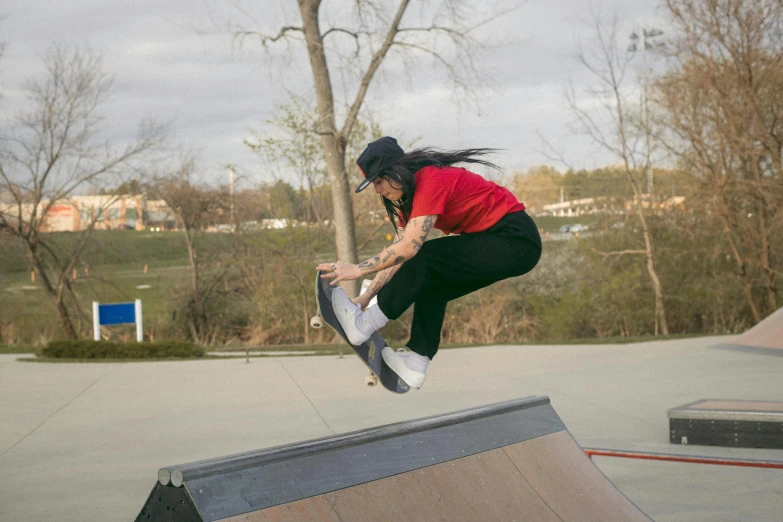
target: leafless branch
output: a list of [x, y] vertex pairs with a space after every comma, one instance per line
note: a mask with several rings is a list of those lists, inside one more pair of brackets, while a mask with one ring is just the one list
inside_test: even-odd
[[600, 255], [606, 258], [627, 255], [644, 255], [648, 252], [645, 250], [624, 250], [620, 251], [606, 252], [600, 251], [591, 246], [589, 249], [596, 254]]
[[410, 0], [401, 0], [393, 20], [390, 25], [383, 43], [379, 49], [374, 53], [366, 70], [362, 77], [358, 91], [348, 112], [344, 123], [339, 133], [343, 140], [347, 141], [365, 98], [368, 89], [375, 74], [392, 45], [399, 28], [400, 23]]
[[302, 27], [292, 26], [283, 26], [276, 35], [272, 36], [256, 31], [247, 30], [239, 28], [232, 31], [234, 40], [240, 42], [249, 37], [257, 37], [260, 43], [263, 47], [267, 47], [268, 44], [277, 42], [285, 38], [287, 34], [295, 32], [302, 33], [303, 31]]
[[559, 163], [569, 170], [577, 170], [565, 157], [562, 151], [558, 150], [544, 134], [536, 127], [536, 133], [542, 144], [542, 148], [537, 151], [551, 161]]

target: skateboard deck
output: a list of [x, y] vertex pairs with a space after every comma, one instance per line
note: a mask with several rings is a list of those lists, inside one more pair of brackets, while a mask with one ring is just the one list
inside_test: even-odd
[[330, 285], [330, 279], [322, 279], [321, 275], [325, 272], [317, 271], [315, 288], [316, 292], [317, 310], [316, 315], [311, 320], [311, 326], [315, 328], [321, 328], [324, 322], [332, 328], [348, 344], [371, 371], [371, 375], [364, 380], [368, 386], [375, 386], [378, 382], [389, 391], [400, 394], [408, 392], [410, 388], [385, 362], [381, 354], [382, 349], [387, 346], [381, 335], [377, 331], [366, 341], [358, 346], [352, 345], [348, 340], [346, 335], [334, 313], [331, 300], [332, 294], [336, 287]]

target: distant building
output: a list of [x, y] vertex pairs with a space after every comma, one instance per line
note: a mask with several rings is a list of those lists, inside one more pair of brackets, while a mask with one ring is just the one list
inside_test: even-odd
[[[114, 196], [110, 195], [91, 195], [89, 196], [76, 196], [58, 201], [49, 208], [43, 220], [42, 232], [77, 231], [85, 229], [91, 222], [95, 221], [95, 230], [145, 230], [148, 226], [149, 213], [163, 222], [174, 224], [173, 214], [162, 201], [148, 201], [141, 195]], [[10, 221], [14, 221], [19, 211], [16, 205], [8, 203], [0, 205], [0, 210]], [[33, 209], [33, 205], [22, 205], [23, 220], [28, 220]], [[42, 202], [38, 208], [38, 212], [43, 212], [48, 202]], [[149, 207], [152, 211], [148, 212]]]
[[[118, 196], [102, 195], [94, 196], [77, 196], [71, 199], [74, 214], [78, 214], [78, 219], [71, 230], [76, 231], [81, 230], [95, 219], [95, 229], [102, 230], [118, 229], [129, 230], [144, 230], [145, 226], [143, 218], [144, 206], [144, 198], [140, 195]], [[47, 214], [47, 226], [49, 226], [49, 218]]]
[[[612, 201], [605, 197], [598, 198], [587, 198], [560, 202], [543, 206], [541, 214], [555, 216], [578, 216], [588, 214], [618, 213]], [[621, 206], [620, 211], [623, 211]]]
[[175, 215], [171, 208], [166, 204], [164, 200], [145, 200], [144, 213], [144, 222], [147, 229], [159, 231], [162, 230], [172, 230], [177, 228]]
[[[640, 202], [643, 208], [650, 208], [650, 195], [643, 194], [625, 202], [614, 198], [602, 197], [573, 200], [544, 205], [538, 215], [546, 215], [564, 217], [599, 214], [623, 214], [631, 211], [636, 203]], [[655, 209], [661, 209], [683, 208], [686, 197], [674, 196], [655, 202]]]

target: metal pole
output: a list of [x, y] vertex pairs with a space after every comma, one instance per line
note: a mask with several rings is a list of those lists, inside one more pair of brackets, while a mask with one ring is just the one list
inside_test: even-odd
[[100, 341], [100, 329], [99, 306], [99, 302], [93, 300], [92, 304], [93, 318], [93, 337], [95, 341]]
[[234, 215], [234, 183], [235, 185], [234, 174], [235, 174], [232, 166], [228, 166], [229, 176], [229, 181], [230, 203], [230, 217], [232, 228], [235, 224]]
[[643, 111], [645, 139], [645, 147], [646, 161], [645, 165], [647, 177], [647, 192], [650, 197], [650, 204], [652, 208], [653, 178], [651, 164], [650, 125], [648, 107], [648, 82], [647, 47], [648, 44], [646, 31], [642, 30], [642, 50], [643, 72]]
[[783, 461], [734, 458], [728, 458], [672, 454], [603, 449], [583, 448], [584, 453], [590, 458], [594, 456], [627, 458], [632, 459], [650, 460], [702, 464], [779, 469], [783, 469]]
[[141, 299], [135, 299], [135, 310], [136, 330], [137, 342], [141, 343], [143, 340], [143, 335], [142, 312], [142, 303]]

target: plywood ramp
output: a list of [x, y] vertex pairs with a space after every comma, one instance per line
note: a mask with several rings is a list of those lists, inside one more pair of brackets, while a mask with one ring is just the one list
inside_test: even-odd
[[[308, 499], [319, 504], [326, 500], [333, 510], [330, 518], [304, 520], [331, 520], [367, 522], [425, 520], [429, 521], [492, 520], [557, 522], [561, 520], [542, 500], [520, 474], [502, 449], [489, 452], [430, 467]], [[278, 518], [279, 506], [253, 514], [225, 519], [224, 522], [291, 521], [302, 520], [297, 512], [291, 510], [290, 515]], [[275, 512], [275, 518], [268, 518], [266, 511]]]
[[556, 514], [564, 521], [646, 521], [650, 520], [618, 490], [611, 483], [591, 462], [568, 432], [564, 431], [511, 446], [504, 449], [512, 461], [537, 493]]
[[[159, 481], [137, 520], [249, 522], [329, 521], [334, 522], [429, 521], [637, 521], [650, 520], [605, 478], [581, 450], [544, 397], [532, 397], [298, 444], [163, 469], [159, 473]], [[189, 518], [170, 518], [172, 505], [178, 507]]]
[[318, 496], [268, 508], [258, 511], [221, 520], [228, 521], [269, 522], [289, 522], [293, 521], [302, 522], [340, 522], [340, 519], [335, 512], [330, 504], [324, 496]]
[[[650, 521], [645, 515], [612, 485], [590, 461], [566, 431], [485, 453], [434, 466], [297, 502], [227, 519], [222, 522], [274, 522], [313, 521], [369, 522], [422, 520], [465, 521], [503, 520], [510, 521]], [[331, 506], [332, 512], [325, 513], [326, 506]]]

